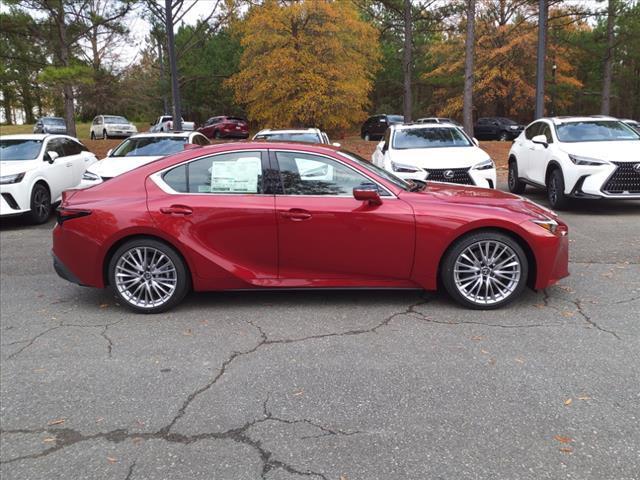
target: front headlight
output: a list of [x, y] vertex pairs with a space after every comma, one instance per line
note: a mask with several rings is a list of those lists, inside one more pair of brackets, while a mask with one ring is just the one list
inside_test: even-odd
[[419, 168], [412, 166], [400, 163], [397, 163], [392, 161], [391, 164], [392, 168], [394, 172], [409, 173], [414, 173], [422, 171]]
[[25, 171], [21, 173], [3, 176], [0, 177], [0, 184], [13, 184], [21, 182], [25, 175]]
[[85, 171], [82, 177], [82, 180], [91, 181], [98, 181], [102, 179], [97, 175], [91, 172], [87, 171]]
[[606, 165], [610, 163], [606, 161], [593, 158], [580, 156], [576, 155], [568, 154], [569, 159], [576, 165], [585, 166], [595, 166]]
[[545, 218], [541, 219], [532, 219], [531, 221], [536, 224], [553, 234], [555, 234], [558, 228], [558, 223], [554, 220], [550, 218]]
[[495, 165], [492, 159], [487, 159], [473, 166], [472, 169], [477, 170], [485, 170], [494, 169]]

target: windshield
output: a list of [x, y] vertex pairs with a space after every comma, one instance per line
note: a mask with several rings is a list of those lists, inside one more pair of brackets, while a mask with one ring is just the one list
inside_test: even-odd
[[388, 115], [387, 118], [389, 122], [394, 123], [404, 123], [404, 117], [400, 115]]
[[609, 141], [640, 140], [640, 135], [630, 127], [619, 121], [607, 120], [587, 120], [585, 121], [572, 122], [555, 125], [557, 136], [560, 141], [568, 143], [586, 142]]
[[61, 126], [65, 126], [65, 123], [63, 118], [55, 117], [45, 117], [47, 118], [42, 118], [42, 122], [45, 124], [50, 125]]
[[439, 127], [441, 128], [416, 128], [396, 130], [393, 139], [393, 149], [399, 149], [443, 148], [452, 147], [465, 147], [472, 146], [471, 141], [457, 128]]
[[317, 134], [313, 133], [270, 133], [264, 134], [256, 135], [255, 140], [281, 141], [293, 141], [309, 143], [322, 143], [320, 139]]
[[129, 122], [125, 117], [119, 116], [105, 116], [103, 121], [107, 124], [128, 124]]
[[180, 151], [184, 149], [184, 144], [188, 143], [188, 137], [140, 137], [138, 138], [131, 138], [126, 140], [113, 151], [110, 157], [123, 157], [146, 156], [166, 156]]
[[411, 188], [410, 184], [389, 172], [364, 159], [358, 155], [352, 152], [344, 150], [339, 150], [337, 153], [357, 163], [365, 169], [386, 180], [405, 191], [409, 191]]
[[0, 161], [20, 161], [37, 159], [41, 150], [43, 144], [42, 140], [13, 139], [9, 140], [0, 140]]

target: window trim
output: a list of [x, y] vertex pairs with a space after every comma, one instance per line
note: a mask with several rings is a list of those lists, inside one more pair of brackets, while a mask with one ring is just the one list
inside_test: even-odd
[[386, 187], [366, 173], [332, 156], [320, 153], [303, 151], [292, 149], [269, 149], [269, 157], [272, 169], [276, 171], [278, 175], [278, 187], [279, 193], [274, 194], [277, 196], [290, 197], [323, 198], [349, 198], [354, 199], [353, 194], [329, 195], [315, 195], [293, 194], [286, 194], [282, 182], [282, 178], [280, 169], [276, 154], [278, 152], [297, 153], [323, 157], [338, 163], [352, 170], [368, 179], [389, 195], [380, 195], [385, 199], [397, 199], [397, 196]]

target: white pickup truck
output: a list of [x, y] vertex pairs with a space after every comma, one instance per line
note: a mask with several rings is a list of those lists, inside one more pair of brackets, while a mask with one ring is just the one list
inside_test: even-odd
[[[171, 132], [173, 129], [173, 117], [170, 115], [165, 115], [157, 118], [156, 122], [151, 124], [151, 127], [149, 131], [154, 133], [159, 132]], [[192, 131], [196, 128], [194, 122], [185, 122], [183, 118], [181, 131]]]

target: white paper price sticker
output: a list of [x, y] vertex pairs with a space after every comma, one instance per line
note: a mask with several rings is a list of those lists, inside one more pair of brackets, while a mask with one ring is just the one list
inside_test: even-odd
[[233, 193], [239, 192], [250, 193], [257, 193], [258, 189], [258, 179], [261, 173], [261, 159], [257, 157], [242, 157], [234, 161], [213, 161], [211, 169], [211, 192], [220, 193], [228, 192]]

